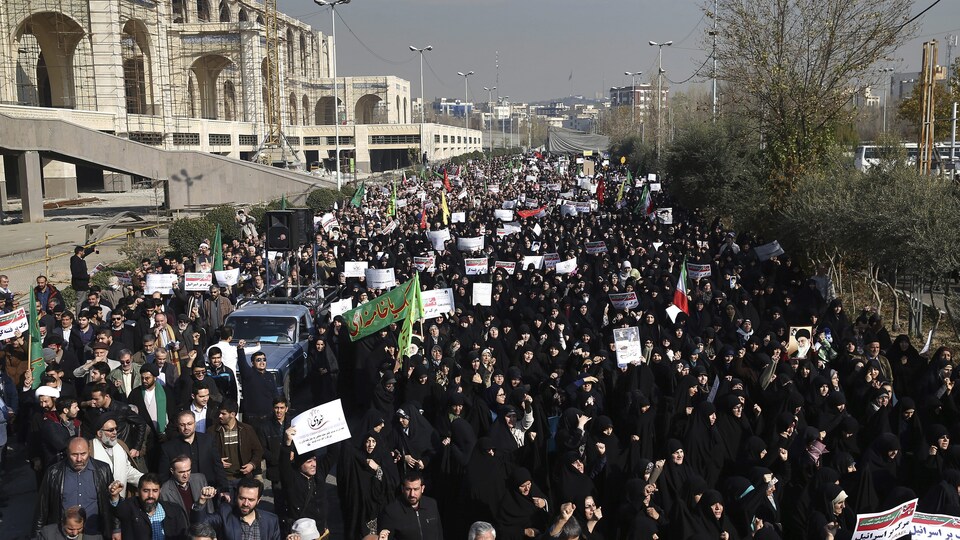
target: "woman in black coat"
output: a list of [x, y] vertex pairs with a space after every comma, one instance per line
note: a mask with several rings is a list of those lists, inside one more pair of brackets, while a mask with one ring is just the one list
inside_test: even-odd
[[496, 521], [497, 538], [501, 540], [520, 540], [528, 536], [536, 536], [546, 530], [550, 517], [546, 496], [532, 481], [529, 471], [522, 467], [514, 470], [509, 478], [506, 495], [503, 499], [497, 512]]
[[392, 499], [400, 483], [400, 478], [389, 451], [380, 440], [380, 434], [372, 430], [354, 441], [343, 444], [337, 471], [337, 484], [346, 532], [348, 538], [360, 538], [365, 535], [378, 532], [376, 521], [378, 515]]

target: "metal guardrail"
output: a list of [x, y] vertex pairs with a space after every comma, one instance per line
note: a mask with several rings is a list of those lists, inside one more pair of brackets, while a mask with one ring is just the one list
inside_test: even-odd
[[[5, 267], [0, 267], [0, 272], [9, 271], [36, 264], [43, 263], [47, 266], [46, 273], [49, 274], [49, 262], [54, 260], [73, 255], [73, 251], [66, 252], [53, 255], [49, 255], [49, 248], [51, 247], [49, 241], [49, 235], [45, 233], [45, 240], [44, 244], [45, 256], [37, 259]], [[95, 246], [117, 238], [128, 236], [135, 233], [158, 228], [163, 226], [163, 224], [155, 224], [130, 230], [106, 237], [96, 241], [80, 245], [85, 248]]]

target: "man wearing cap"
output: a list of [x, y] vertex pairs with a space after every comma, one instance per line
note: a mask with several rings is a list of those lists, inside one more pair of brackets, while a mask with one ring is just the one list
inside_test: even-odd
[[287, 540], [317, 540], [327, 537], [328, 533], [326, 530], [322, 536], [314, 519], [302, 518], [295, 521], [291, 529], [291, 533]]
[[130, 350], [124, 349], [118, 353], [118, 359], [120, 366], [114, 369], [109, 373], [108, 378], [109, 384], [113, 384], [121, 391], [125, 400], [131, 392], [142, 384], [139, 370], [135, 368], [132, 357], [133, 355]]
[[[114, 480], [132, 488], [137, 484], [143, 474], [136, 466], [131, 459], [127, 445], [118, 438], [118, 425], [114, 416], [109, 413], [102, 414], [97, 423], [99, 424], [96, 436], [91, 442], [91, 453], [94, 459], [108, 465], [112, 472]], [[120, 496], [124, 495], [125, 489]]]
[[175, 328], [167, 323], [167, 314], [161, 313], [154, 313], [154, 325], [152, 330], [157, 339], [158, 346], [166, 348], [172, 355], [171, 362], [178, 370], [179, 375], [181, 345], [183, 338]]
[[330, 454], [326, 452], [322, 458], [317, 458], [317, 452], [297, 453], [293, 446], [293, 439], [297, 431], [297, 427], [290, 427], [285, 430], [285, 446], [280, 450], [279, 463], [281, 482], [286, 502], [285, 518], [287, 522], [303, 518], [309, 518], [315, 521], [317, 528], [323, 530], [326, 535], [327, 503], [325, 479], [331, 467]]

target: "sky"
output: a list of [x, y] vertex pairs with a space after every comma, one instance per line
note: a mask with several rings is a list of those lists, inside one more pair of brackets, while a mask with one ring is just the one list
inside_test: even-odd
[[[647, 43], [673, 41], [673, 46], [663, 48], [663, 64], [667, 78], [681, 82], [695, 73], [710, 53], [704, 36], [712, 22], [704, 15], [702, 0], [355, 0], [337, 7], [336, 27], [338, 76], [393, 75], [410, 80], [412, 98], [420, 97], [419, 55], [407, 47], [432, 45], [434, 49], [424, 54], [424, 92], [427, 102], [436, 97], [464, 98], [464, 80], [456, 72], [476, 72], [467, 79], [470, 100], [487, 100], [483, 87], [498, 86], [493, 96], [509, 96], [511, 102], [539, 101], [574, 95], [593, 98], [597, 93], [607, 94], [609, 87], [630, 85], [632, 79], [623, 73], [641, 71], [638, 82], [652, 82], [656, 74], [657, 49]], [[941, 64], [947, 64], [946, 35], [960, 34], [960, 0], [942, 0], [919, 20], [914, 39], [907, 42], [888, 65], [898, 72], [919, 71], [922, 41], [939, 39]], [[328, 35], [331, 29], [330, 7], [319, 7], [311, 0], [279, 0], [279, 10]], [[678, 88], [710, 87], [701, 76]], [[936, 0], [916, 0], [912, 11], [917, 14]], [[954, 48], [954, 57], [960, 54], [960, 48]], [[499, 84], [496, 66], [499, 55]]]

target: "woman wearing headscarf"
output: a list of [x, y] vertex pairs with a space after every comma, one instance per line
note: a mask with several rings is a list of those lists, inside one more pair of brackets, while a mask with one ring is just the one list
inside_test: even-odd
[[316, 339], [310, 348], [306, 362], [312, 400], [311, 403], [326, 403], [337, 398], [337, 394], [339, 371], [339, 362], [325, 339]]
[[450, 425], [450, 433], [441, 439], [441, 446], [434, 462], [432, 478], [433, 482], [432, 496], [437, 500], [439, 509], [441, 513], [445, 537], [453, 538], [457, 536], [462, 536], [460, 529], [461, 525], [457, 518], [461, 515], [458, 503], [458, 496], [462, 487], [468, 464], [473, 453], [477, 438], [470, 424], [462, 418], [455, 418]]
[[911, 343], [909, 337], [905, 334], [900, 334], [887, 350], [885, 355], [891, 366], [894, 376], [894, 390], [898, 396], [912, 395], [917, 389], [911, 388], [912, 384], [908, 384], [924, 366], [924, 362], [919, 353]]
[[682, 497], [683, 487], [690, 478], [695, 474], [691, 467], [685, 461], [685, 453], [682, 443], [675, 439], [669, 439], [666, 444], [665, 450], [667, 455], [663, 471], [657, 483], [661, 506], [669, 512], [677, 501]]
[[583, 515], [583, 502], [588, 496], [596, 497], [597, 495], [594, 483], [585, 472], [584, 458], [573, 451], [567, 451], [561, 457], [554, 487], [555, 491], [554, 506], [559, 507], [560, 504], [568, 502], [575, 504], [578, 521]]
[[936, 485], [928, 490], [920, 500], [918, 506], [918, 510], [926, 513], [943, 514], [960, 517], [960, 482], [960, 471], [952, 469], [944, 471], [942, 480]]
[[714, 406], [711, 402], [704, 401], [697, 405], [684, 440], [684, 448], [686, 457], [692, 469], [706, 480], [709, 486], [714, 486], [719, 478], [724, 457], [721, 438], [716, 426], [717, 414]]
[[827, 484], [822, 489], [811, 514], [807, 528], [807, 538], [811, 540], [825, 540], [829, 538], [837, 540], [845, 540], [851, 537], [856, 525], [856, 514], [846, 505], [847, 495], [839, 485], [833, 484]]
[[635, 478], [628, 481], [625, 486], [624, 495], [617, 512], [617, 522], [620, 532], [618, 538], [625, 540], [651, 540], [662, 530], [660, 526], [666, 524], [667, 520], [664, 510], [653, 502], [654, 487], [641, 478]]
[[417, 405], [413, 403], [406, 403], [396, 410], [393, 432], [393, 443], [394, 457], [402, 477], [411, 471], [422, 471], [426, 469], [434, 455], [438, 443], [437, 436], [434, 429], [421, 413]]
[[899, 439], [893, 433], [884, 433], [878, 437], [864, 453], [859, 463], [865, 473], [872, 474], [874, 485], [878, 493], [884, 493], [888, 492], [900, 484], [900, 466], [901, 458], [900, 453], [901, 447]]
[[698, 514], [694, 526], [694, 533], [685, 537], [689, 539], [697, 538], [701, 535], [706, 538], [721, 538], [727, 540], [739, 540], [739, 534], [729, 517], [725, 512], [722, 496], [717, 490], [709, 489], [704, 492], [697, 505]]
[[389, 451], [380, 441], [380, 434], [372, 430], [352, 442], [343, 446], [337, 469], [337, 485], [347, 538], [360, 538], [368, 534], [376, 534], [379, 530], [376, 521], [381, 510], [391, 502], [400, 483], [400, 478]]
[[529, 471], [523, 467], [519, 467], [510, 474], [507, 484], [506, 494], [503, 498], [497, 511], [495, 520], [498, 539], [506, 540], [520, 540], [526, 537], [534, 537], [546, 530], [550, 518], [548, 501], [545, 495], [533, 482]]

